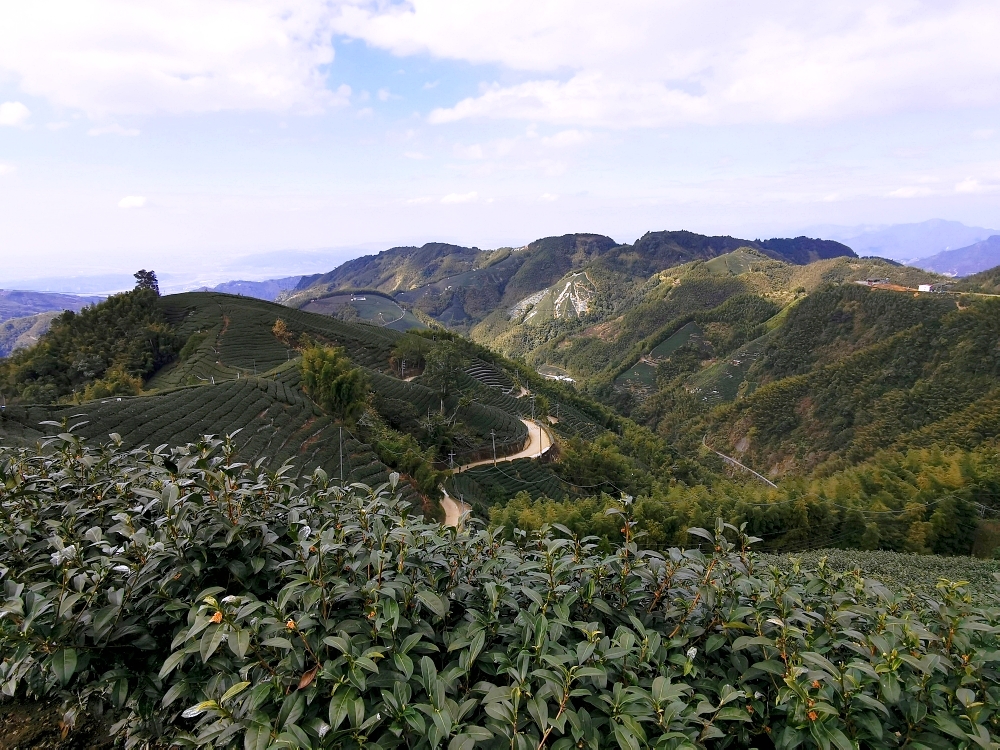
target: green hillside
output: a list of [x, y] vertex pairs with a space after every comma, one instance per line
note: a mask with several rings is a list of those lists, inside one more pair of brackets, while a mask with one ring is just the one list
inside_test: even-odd
[[[282, 299], [287, 305], [299, 308], [324, 295], [343, 290], [372, 289], [391, 295], [399, 302], [448, 327], [465, 332], [486, 319], [519, 306], [546, 304], [543, 300], [525, 301], [549, 288], [557, 299], [563, 291], [552, 286], [574, 272], [586, 271], [602, 277], [606, 299], [595, 300], [594, 310], [603, 309], [656, 273], [688, 262], [711, 259], [745, 247], [762, 257], [792, 264], [805, 264], [821, 258], [855, 257], [852, 250], [838, 243], [801, 237], [792, 239], [746, 240], [729, 237], [710, 237], [682, 231], [647, 233], [633, 245], [620, 244], [608, 237], [591, 234], [573, 234], [539, 239], [521, 248], [487, 251], [432, 242], [421, 247], [400, 247], [347, 262], [330, 273], [304, 277], [296, 288]], [[546, 314], [532, 316], [532, 324], [560, 316], [554, 311], [535, 310]], [[593, 281], [589, 281], [587, 297], [594, 295]], [[494, 332], [500, 319], [495, 319], [489, 329]], [[516, 349], [503, 346], [504, 351], [512, 355]], [[579, 316], [579, 305], [574, 306], [574, 315]]]
[[[997, 299], [868, 288], [854, 280], [887, 279], [901, 289], [934, 276], [874, 259], [837, 257], [798, 267], [748, 247], [707, 260], [696, 260], [611, 291], [614, 272], [600, 261], [558, 277], [506, 330], [538, 336], [521, 360], [439, 328], [410, 333], [244, 297], [213, 293], [192, 293], [156, 298], [122, 294], [47, 335], [37, 347], [0, 364], [16, 397], [3, 416], [2, 439], [25, 444], [50, 431], [41, 421], [80, 423], [79, 433], [99, 440], [116, 431], [127, 446], [172, 444], [240, 430], [236, 440], [251, 457], [273, 467], [290, 458], [304, 474], [316, 466], [339, 478], [342, 427], [346, 436], [345, 479], [399, 472], [427, 515], [434, 515], [440, 486], [496, 523], [546, 518], [611, 541], [616, 532], [599, 519], [622, 492], [636, 499], [643, 529], [658, 543], [678, 543], [688, 526], [721, 517], [748, 524], [769, 549], [838, 546], [989, 554], [1000, 544], [987, 525], [1000, 508], [996, 483], [988, 469], [998, 433]], [[159, 326], [164, 364], [131, 377], [135, 390], [87, 398], [108, 375], [69, 368], [83, 345], [112, 357], [135, 335], [97, 336], [97, 321], [116, 323], [119, 331]], [[479, 465], [451, 475], [452, 467], [519, 452], [541, 424], [556, 438], [546, 458]], [[317, 390], [317, 374], [302, 368], [325, 357], [359, 389], [352, 396]], [[31, 405], [39, 381], [58, 382], [68, 370], [77, 379], [43, 405]], [[578, 251], [605, 257], [616, 250], [576, 240]], [[724, 457], [728, 456], [779, 483], [772, 489]], [[577, 377], [577, 386], [544, 378], [535, 368]], [[587, 311], [556, 316], [560, 304], [584, 301]], [[372, 309], [397, 303], [375, 294]], [[528, 322], [533, 308], [548, 321]]]
[[[555, 414], [553, 430], [568, 437], [601, 434], [608, 417], [604, 409], [465, 340], [438, 331], [416, 336], [380, 326], [347, 321], [245, 297], [216, 293], [188, 293], [158, 298], [151, 292], [132, 292], [113, 297], [82, 316], [69, 317], [32, 349], [0, 364], [15, 397], [0, 417], [0, 436], [6, 443], [28, 444], [51, 432], [42, 422], [77, 424], [78, 435], [100, 440], [115, 432], [127, 447], [190, 442], [206, 434], [240, 433], [236, 440], [243, 456], [275, 467], [291, 459], [298, 474], [320, 466], [331, 476], [339, 476], [343, 454], [345, 479], [378, 483], [394, 468], [408, 476], [430, 515], [438, 512], [432, 501], [447, 467], [490, 456], [495, 448], [500, 457], [519, 451], [528, 440], [524, 418], [545, 419], [549, 409]], [[312, 347], [337, 347], [363, 379], [366, 396], [346, 422], [324, 411], [306, 394], [301, 371], [302, 353]], [[102, 371], [80, 372], [60, 364], [88, 345], [95, 357], [131, 352], [128, 325], [141, 332], [153, 324], [163, 340], [172, 342], [160, 367], [133, 375], [128, 390], [98, 393], [96, 398], [85, 398], [109, 377]], [[73, 376], [75, 392], [66, 387], [50, 396], [51, 405], [33, 405], [40, 387]], [[119, 333], [119, 339], [95, 337], [101, 326]], [[400, 379], [404, 362], [410, 382]]]
[[990, 294], [1000, 294], [1000, 266], [965, 277], [959, 280], [949, 287], [955, 291], [972, 292]]
[[33, 315], [5, 320], [0, 325], [0, 358], [7, 357], [16, 350], [30, 347], [37, 343], [42, 335], [47, 332], [53, 320], [61, 314], [56, 311], [38, 313]]
[[333, 293], [313, 299], [301, 306], [302, 310], [319, 314], [329, 315], [348, 322], [355, 321], [364, 322], [401, 331], [405, 331], [413, 328], [424, 329], [426, 325], [415, 317], [412, 312], [403, 308], [389, 296], [377, 293], [358, 291], [359, 292]]

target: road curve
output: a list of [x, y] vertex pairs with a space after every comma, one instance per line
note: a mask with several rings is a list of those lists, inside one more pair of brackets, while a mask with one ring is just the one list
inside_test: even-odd
[[[527, 446], [517, 453], [497, 458], [496, 463], [512, 461], [523, 458], [535, 458], [542, 455], [552, 447], [552, 439], [550, 433], [536, 422], [522, 419], [528, 430], [529, 440]], [[445, 526], [457, 527], [463, 514], [471, 510], [470, 506], [452, 498], [442, 486], [443, 497], [441, 504], [445, 514]], [[456, 470], [457, 474], [471, 467], [495, 463], [491, 458], [459, 466]]]

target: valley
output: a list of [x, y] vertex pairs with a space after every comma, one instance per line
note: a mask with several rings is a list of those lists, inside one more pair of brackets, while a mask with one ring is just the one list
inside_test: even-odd
[[[281, 293], [279, 303], [211, 290], [159, 296], [154, 283], [48, 320], [49, 330], [0, 361], [0, 466], [5, 519], [0, 524], [1, 572], [10, 582], [0, 622], [0, 644], [42, 623], [54, 655], [27, 646], [7, 661], [35, 679], [97, 693], [152, 691], [175, 727], [192, 726], [203, 744], [218, 731], [318, 748], [329, 731], [336, 747], [369, 746], [371, 736], [398, 737], [379, 719], [348, 716], [369, 703], [390, 706], [345, 659], [408, 689], [447, 668], [421, 651], [419, 671], [405, 646], [448, 632], [441, 645], [484, 680], [492, 678], [475, 643], [505, 644], [511, 622], [531, 616], [535, 634], [548, 596], [555, 624], [571, 609], [630, 644], [633, 631], [682, 640], [650, 651], [659, 671], [682, 683], [689, 669], [721, 669], [750, 648], [739, 633], [778, 612], [754, 565], [809, 602], [810, 610], [895, 617], [907, 606], [930, 627], [945, 627], [927, 613], [953, 611], [966, 622], [995, 603], [984, 582], [1000, 571], [1000, 305], [993, 270], [954, 283], [935, 274], [808, 240], [746, 241], [681, 233], [650, 233], [630, 247], [596, 235], [566, 235], [496, 252], [436, 244], [361, 258]], [[767, 677], [785, 669], [778, 662], [760, 671], [748, 665], [733, 682], [757, 690], [760, 712], [778, 700]], [[441, 737], [493, 737], [503, 729], [486, 709], [475, 726], [452, 721], [437, 730]], [[160, 732], [138, 703], [119, 704], [132, 738]], [[736, 587], [758, 593], [732, 634], [705, 618], [735, 618]], [[719, 705], [706, 720], [691, 714], [679, 726], [692, 737], [729, 717]], [[469, 606], [495, 613], [496, 632], [468, 631]], [[305, 725], [284, 705], [306, 717], [316, 684], [324, 686], [323, 711]], [[245, 688], [257, 713], [225, 714]], [[607, 671], [615, 659], [591, 655], [580, 668]], [[392, 665], [376, 661], [377, 648], [395, 648]], [[740, 720], [749, 743], [766, 729]], [[927, 641], [923, 657], [954, 654]], [[58, 588], [77, 569], [79, 592]], [[573, 640], [573, 654], [605, 641]], [[977, 582], [929, 584], [927, 575]], [[228, 697], [208, 685], [223, 674]], [[877, 684], [869, 692], [894, 705]], [[674, 600], [654, 593], [670, 585]]]

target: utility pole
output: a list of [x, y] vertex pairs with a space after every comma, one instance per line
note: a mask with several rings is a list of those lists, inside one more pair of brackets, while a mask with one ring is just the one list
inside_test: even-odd
[[449, 465], [451, 470], [454, 470], [454, 458], [455, 454], [453, 450], [449, 452]]
[[532, 395], [532, 415], [531, 419], [534, 420], [535, 418], [535, 397], [536, 396]]
[[344, 480], [343, 457], [343, 429], [341, 425], [339, 432], [340, 432], [340, 446], [339, 450], [340, 458], [340, 477], [341, 483], [342, 485]]
[[254, 359], [254, 375], [256, 378], [257, 374], [257, 372], [256, 363]]
[[491, 430], [491, 434], [493, 446], [493, 460], [494, 466], [496, 466], [497, 460], [496, 454], [495, 437], [495, 430]]
[[404, 358], [401, 363], [401, 378], [405, 380], [405, 366], [406, 362]]

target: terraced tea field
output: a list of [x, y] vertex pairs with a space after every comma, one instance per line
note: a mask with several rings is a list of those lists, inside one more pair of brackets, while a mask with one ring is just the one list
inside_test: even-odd
[[328, 317], [309, 313], [254, 299], [215, 293], [187, 293], [162, 298], [168, 320], [176, 326], [180, 335], [187, 340], [190, 351], [177, 362], [161, 370], [146, 385], [151, 390], [260, 375], [288, 361], [295, 356], [294, 350], [277, 339], [271, 331], [277, 319], [281, 319], [294, 334], [306, 334], [318, 341], [344, 347], [352, 362], [379, 371], [387, 370], [392, 348], [403, 334], [391, 329], [361, 324], [350, 324]]
[[696, 374], [689, 380], [693, 390], [704, 401], [714, 404], [735, 400], [739, 396], [745, 396], [753, 392], [754, 384], [748, 383], [740, 393], [741, 386], [746, 380], [751, 367], [766, 347], [767, 339], [766, 335], [746, 344], [722, 361], [716, 363]]
[[304, 304], [300, 309], [304, 311], [335, 317], [347, 307], [352, 308], [357, 314], [358, 320], [400, 331], [405, 331], [412, 328], [427, 329], [426, 325], [390, 298], [370, 293], [345, 294], [339, 293], [318, 298]]
[[643, 389], [653, 388], [656, 383], [656, 362], [667, 358], [676, 350], [692, 341], [699, 341], [704, 333], [697, 323], [690, 322], [680, 328], [676, 332], [652, 349], [648, 355], [642, 359], [631, 368], [617, 377], [615, 383], [621, 386], [631, 385]]
[[568, 494], [568, 485], [560, 480], [545, 464], [532, 459], [520, 459], [510, 462], [499, 462], [496, 466], [488, 465], [474, 467], [453, 475], [444, 486], [452, 497], [472, 506], [474, 513], [481, 517], [487, 517], [490, 506], [505, 502], [521, 491], [528, 491], [534, 496], [544, 495], [551, 498], [561, 498]]
[[4, 411], [0, 428], [5, 444], [33, 442], [56, 429], [39, 424], [47, 420], [79, 425], [73, 432], [90, 440], [105, 441], [111, 433], [119, 433], [126, 447], [176, 445], [196, 441], [208, 433], [220, 436], [239, 432], [236, 440], [241, 461], [252, 462], [263, 459], [273, 469], [290, 460], [296, 466], [293, 475], [311, 472], [321, 466], [331, 478], [340, 478], [341, 454], [345, 481], [376, 485], [388, 480], [389, 471], [369, 448], [345, 431], [341, 443], [341, 430], [296, 388], [281, 381], [250, 377], [215, 385], [185, 387], [150, 396], [105, 399], [81, 405], [9, 407]]

